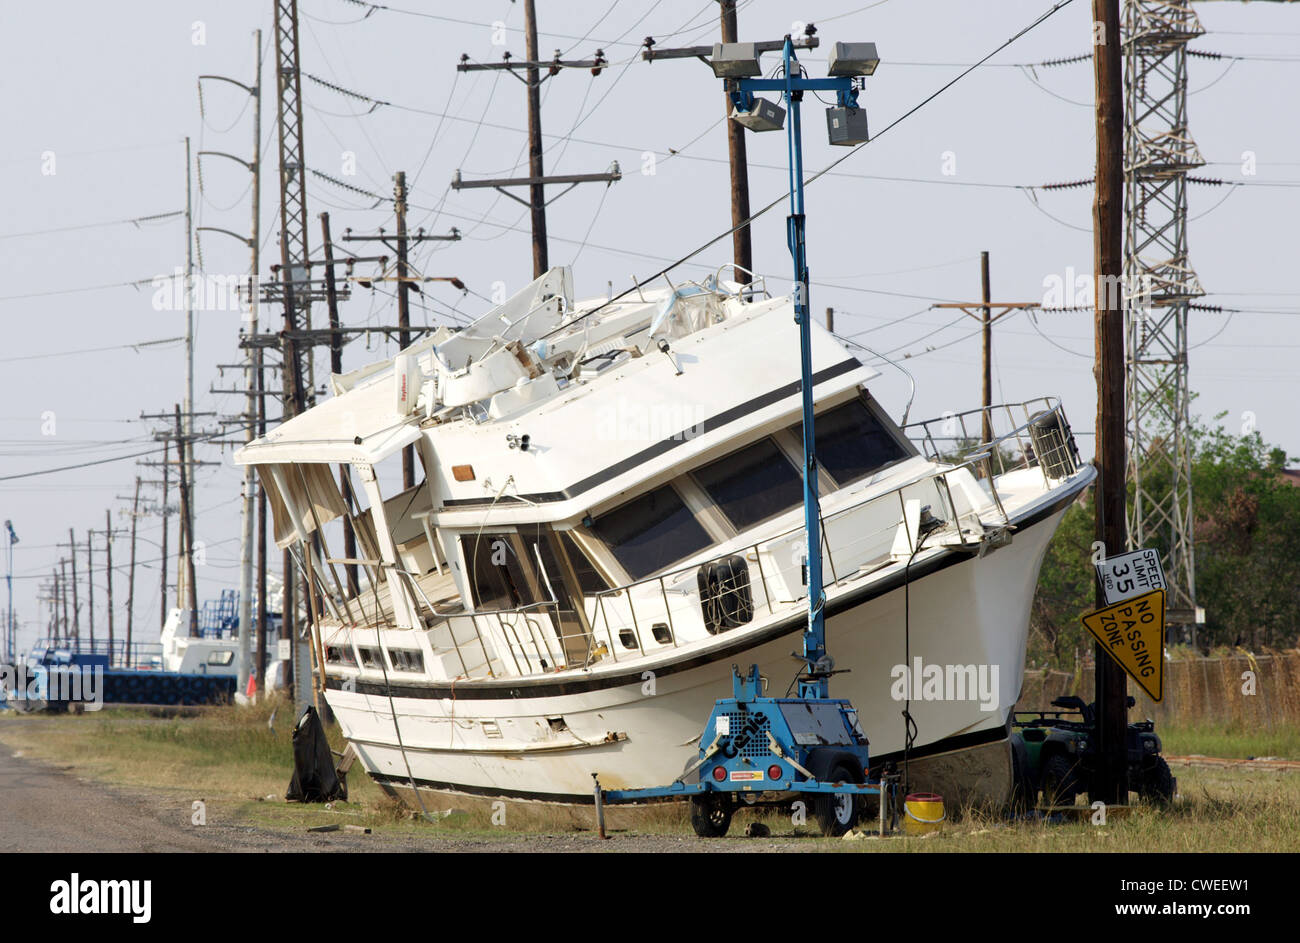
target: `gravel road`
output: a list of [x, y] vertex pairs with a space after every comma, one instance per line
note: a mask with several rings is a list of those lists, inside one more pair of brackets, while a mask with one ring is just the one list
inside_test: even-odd
[[223, 822], [219, 803], [208, 805], [206, 826], [192, 826], [190, 800], [105, 785], [76, 777], [69, 766], [51, 766], [27, 757], [0, 743], [0, 852], [61, 852], [84, 853], [121, 852], [310, 852], [314, 851], [503, 853], [518, 852], [802, 852], [824, 849], [826, 844], [806, 837], [732, 838], [705, 841], [689, 836], [632, 835], [616, 834], [602, 842], [591, 833], [572, 835], [520, 834], [484, 837], [385, 835], [382, 828], [369, 835], [350, 832], [311, 833], [285, 828], [266, 828]]

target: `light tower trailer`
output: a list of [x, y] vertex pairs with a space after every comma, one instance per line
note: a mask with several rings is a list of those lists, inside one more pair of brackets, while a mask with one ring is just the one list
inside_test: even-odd
[[805, 78], [790, 36], [784, 37], [781, 76], [764, 80], [755, 43], [717, 44], [710, 65], [724, 83], [735, 108], [732, 117], [753, 131], [781, 130], [787, 111], [754, 95], [765, 90], [781, 93], [790, 116], [787, 132], [790, 183], [786, 238], [793, 262], [795, 319], [800, 329], [806, 552], [804, 569], [809, 611], [800, 658], [806, 663], [794, 698], [766, 698], [756, 664], [745, 678], [733, 667], [733, 697], [718, 699], [701, 736], [699, 759], [671, 784], [660, 787], [603, 791], [594, 773], [598, 824], [603, 837], [603, 803], [690, 797], [692, 827], [701, 838], [725, 836], [738, 799], [770, 794], [781, 799], [808, 794], [824, 835], [842, 835], [856, 824], [861, 796], [880, 796], [880, 826], [883, 833], [887, 816], [887, 797], [897, 789], [893, 775], [869, 783], [868, 742], [849, 701], [829, 696], [829, 678], [836, 671], [826, 648], [812, 370], [808, 265], [806, 254], [801, 105], [805, 91], [833, 91], [838, 101], [827, 112], [828, 136], [831, 144], [856, 146], [867, 142], [866, 115], [859, 107], [858, 93], [863, 77], [874, 72], [879, 60], [874, 43], [834, 43], [829, 60], [828, 78]]
[[848, 700], [825, 697], [774, 698], [762, 695], [763, 681], [755, 664], [745, 677], [733, 666], [733, 697], [718, 699], [701, 735], [699, 757], [669, 786], [603, 791], [596, 775], [595, 798], [600, 833], [604, 835], [603, 804], [689, 798], [692, 828], [701, 837], [723, 837], [727, 832], [734, 813], [738, 808], [784, 806], [806, 795], [823, 836], [841, 836], [857, 824], [864, 796], [879, 796], [879, 829], [883, 835], [896, 804], [896, 779], [889, 775], [869, 781], [869, 746], [854, 709]]

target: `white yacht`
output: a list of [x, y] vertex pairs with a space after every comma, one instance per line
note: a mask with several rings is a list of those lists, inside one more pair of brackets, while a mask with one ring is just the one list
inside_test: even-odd
[[[797, 656], [806, 619], [798, 335], [790, 297], [774, 297], [724, 267], [714, 277], [575, 303], [570, 271], [555, 268], [467, 328], [440, 330], [391, 359], [333, 379], [334, 396], [241, 449], [235, 460], [257, 466], [270, 498], [277, 543], [292, 549], [314, 594], [313, 642], [327, 700], [370, 777], [409, 800], [411, 788], [557, 801], [591, 802], [593, 772], [610, 789], [671, 783], [698, 754], [698, 737], [716, 698], [729, 693], [732, 665], [757, 664], [771, 691], [782, 693], [804, 667]], [[997, 800], [1012, 782], [1007, 720], [1020, 691], [1031, 603], [1044, 550], [1066, 508], [1094, 478], [1093, 466], [1080, 463], [1064, 414], [1054, 399], [991, 408], [992, 441], [981, 442], [982, 409], [900, 427], [869, 391], [876, 374], [849, 343], [815, 326], [812, 347], [828, 649], [836, 661], [831, 694], [852, 699], [871, 744], [873, 764], [910, 757], [912, 784]], [[338, 541], [345, 516], [357, 534], [357, 556], [344, 558]], [[414, 447], [417, 484], [402, 487], [401, 452]], [[342, 467], [358, 500], [345, 503], [336, 472]], [[919, 678], [908, 705], [899, 677]], [[903, 708], [915, 722], [909, 744]], [[348, 591], [350, 566], [360, 591]]]

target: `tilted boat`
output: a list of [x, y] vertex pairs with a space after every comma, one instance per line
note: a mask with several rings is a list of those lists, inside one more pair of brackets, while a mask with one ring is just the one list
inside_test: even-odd
[[[313, 631], [327, 700], [369, 776], [408, 799], [412, 788], [559, 801], [590, 801], [593, 772], [607, 789], [672, 781], [697, 754], [700, 726], [729, 684], [732, 664], [757, 664], [767, 685], [780, 693], [805, 666], [796, 657], [807, 613], [798, 342], [792, 304], [726, 266], [710, 278], [575, 302], [568, 269], [553, 269], [468, 327], [439, 330], [393, 358], [333, 379], [334, 396], [241, 449], [236, 461], [257, 466], [270, 498], [277, 542], [292, 550], [315, 594]], [[812, 349], [828, 639], [836, 660], [835, 691], [856, 705], [876, 763], [909, 758], [912, 783], [997, 800], [1012, 782], [1006, 725], [1021, 687], [1030, 608], [1042, 556], [1063, 512], [1095, 476], [1092, 466], [1080, 463], [1064, 412], [1051, 398], [898, 425], [869, 391], [876, 374], [859, 349], [816, 326]], [[409, 446], [418, 455], [416, 485], [403, 488], [400, 455]], [[356, 556], [335, 555], [344, 517], [356, 534]], [[345, 502], [335, 470], [342, 467], [357, 503]]]

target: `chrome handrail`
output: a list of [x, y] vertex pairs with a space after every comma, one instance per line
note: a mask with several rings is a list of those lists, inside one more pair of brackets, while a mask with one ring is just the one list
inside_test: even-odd
[[[1073, 474], [1079, 467], [1063, 408], [1054, 397], [1042, 397], [1015, 404], [999, 404], [903, 425], [903, 430], [920, 428], [931, 451], [925, 457], [941, 466], [865, 500], [824, 516], [822, 534], [827, 534], [827, 524], [881, 501], [897, 498], [904, 521], [906, 517], [906, 491], [932, 480], [943, 513], [961, 538], [961, 518], [972, 513], [979, 520], [979, 511], [973, 508], [959, 513], [949, 476], [965, 471], [987, 480], [989, 501], [1004, 526], [1012, 525], [996, 483], [996, 476], [1007, 474], [1007, 456], [1000, 446], [1014, 438], [1020, 451], [1019, 469], [1040, 465], [1046, 488], [1052, 488], [1045, 462], [1049, 457]], [[615, 598], [626, 595], [631, 623], [618, 628], [619, 633], [632, 632], [635, 656], [644, 657], [646, 649], [634, 594], [641, 588], [658, 584], [657, 596], [661, 601], [673, 648], [680, 642], [668, 595], [669, 585], [707, 565], [737, 555], [755, 561], [768, 615], [774, 615], [773, 596], [761, 558], [776, 545], [804, 532], [802, 522], [782, 532], [708, 558], [586, 596], [580, 604], [590, 607], [589, 629], [581, 632], [588, 650], [581, 667], [589, 667], [598, 657], [598, 645], [606, 645], [608, 656], [617, 664], [620, 641], [615, 639], [609, 608]], [[508, 655], [518, 676], [526, 674], [516, 652], [529, 662], [528, 649], [518, 635], [518, 616], [524, 620], [533, 652], [550, 660], [556, 670], [572, 668], [565, 642], [578, 636], [564, 633], [559, 601], [550, 599], [505, 609], [467, 610], [439, 612], [424, 593], [415, 575], [399, 567], [386, 567], [396, 571], [414, 587], [417, 607], [426, 608], [436, 619], [446, 623], [463, 670], [469, 674], [451, 620], [466, 617], [479, 641], [489, 672], [495, 674], [478, 619], [495, 617], [509, 652], [497, 654], [503, 666]], [[1010, 431], [970, 447], [962, 456], [947, 456], [939, 451], [936, 440], [970, 441], [969, 437], [932, 435], [930, 425], [957, 421], [964, 433], [966, 417], [989, 414], [992, 428], [992, 411], [1002, 410], [1013, 423], [1017, 407], [1026, 417]], [[1034, 428], [1059, 430], [1059, 441], [1050, 443], [1050, 456], [1034, 452]], [[829, 563], [829, 579], [823, 579], [823, 589], [852, 577], [854, 572], [838, 573], [827, 535], [824, 547]], [[557, 658], [546, 629], [535, 624], [528, 615], [545, 611], [553, 621], [553, 634], [562, 657]], [[673, 589], [687, 596], [699, 594], [697, 589]], [[995, 457], [1001, 470], [995, 475], [993, 464]], [[1056, 427], [1044, 421], [1055, 416]], [[605, 642], [596, 641], [602, 628]], [[1031, 406], [1043, 406], [1031, 416]], [[543, 635], [539, 643], [534, 630]]]

